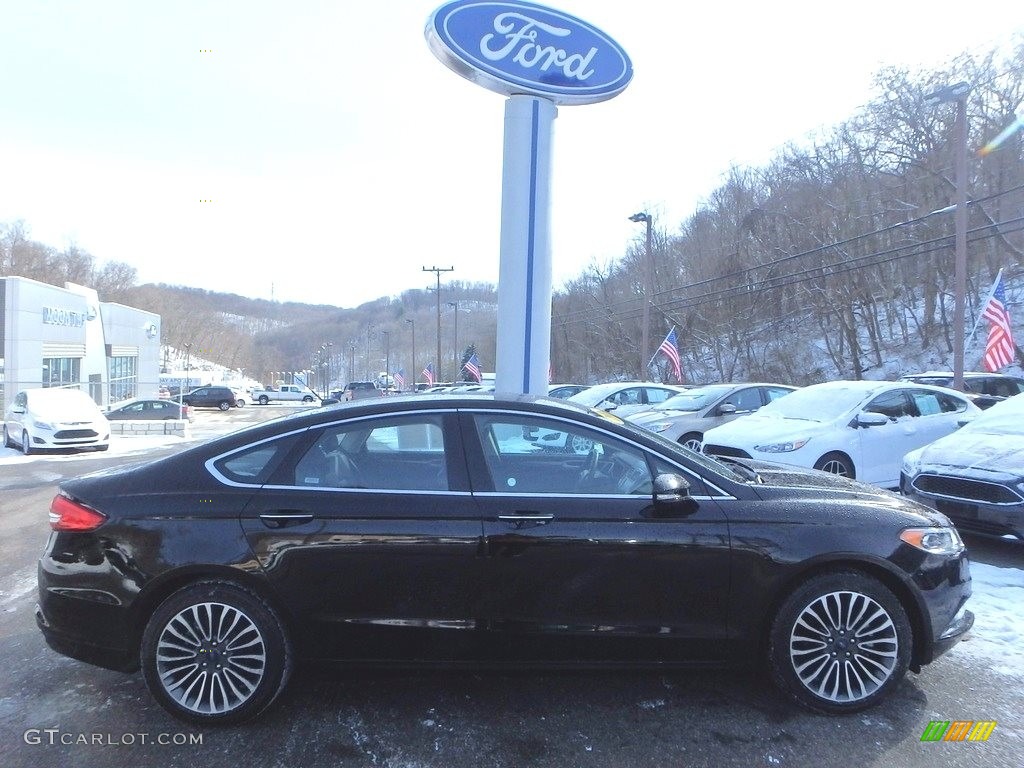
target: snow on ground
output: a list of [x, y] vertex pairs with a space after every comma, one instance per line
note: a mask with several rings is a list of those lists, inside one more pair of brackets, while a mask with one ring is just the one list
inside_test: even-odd
[[962, 654], [986, 663], [991, 670], [1000, 674], [1024, 678], [1024, 570], [972, 562], [970, 566], [973, 590], [972, 597], [968, 600], [967, 608], [975, 614], [975, 623], [967, 638], [955, 647], [951, 653]]
[[29, 464], [44, 460], [51, 460], [58, 457], [63, 461], [73, 461], [87, 459], [94, 459], [104, 456], [143, 456], [154, 449], [176, 445], [183, 445], [189, 443], [191, 439], [170, 435], [132, 436], [112, 435], [108, 451], [103, 453], [87, 450], [57, 454], [48, 452], [24, 456], [19, 449], [0, 448], [0, 464], [8, 465]]

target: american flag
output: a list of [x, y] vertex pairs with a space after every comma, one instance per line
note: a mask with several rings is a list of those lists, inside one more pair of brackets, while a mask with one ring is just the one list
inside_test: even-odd
[[481, 380], [480, 360], [475, 352], [472, 355], [463, 366], [463, 370], [467, 372], [479, 383]]
[[396, 388], [400, 390], [405, 387], [404, 368], [400, 368], [394, 375], [394, 381]]
[[672, 370], [676, 380], [681, 383], [683, 380], [681, 368], [681, 360], [679, 352], [675, 327], [673, 327], [659, 347], [658, 352], [663, 353], [668, 358], [672, 365]]
[[1001, 273], [998, 277], [988, 302], [982, 310], [982, 315], [990, 324], [984, 359], [986, 370], [994, 372], [1012, 363], [1014, 359], [1014, 346], [1009, 315], [1006, 305], [1005, 291]]
[[422, 371], [422, 374], [427, 381], [428, 385], [433, 386], [435, 380], [434, 375], [434, 371], [432, 363], [428, 363]]

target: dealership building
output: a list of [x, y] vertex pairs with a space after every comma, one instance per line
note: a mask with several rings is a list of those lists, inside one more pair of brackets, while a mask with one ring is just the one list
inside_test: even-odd
[[19, 391], [30, 388], [78, 386], [102, 406], [134, 397], [156, 396], [159, 387], [160, 315], [115, 303], [100, 301], [96, 290], [71, 283], [62, 288], [21, 277], [2, 277], [0, 283], [0, 395], [4, 409]]

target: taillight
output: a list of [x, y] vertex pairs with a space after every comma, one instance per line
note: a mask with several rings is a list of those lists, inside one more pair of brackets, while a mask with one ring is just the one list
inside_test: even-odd
[[56, 531], [90, 531], [96, 529], [106, 521], [106, 516], [95, 510], [72, 500], [63, 494], [57, 494], [51, 503], [49, 514], [49, 521], [52, 529]]

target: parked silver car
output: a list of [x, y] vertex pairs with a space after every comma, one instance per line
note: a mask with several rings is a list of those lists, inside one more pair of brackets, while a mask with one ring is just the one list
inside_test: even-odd
[[733, 383], [708, 385], [691, 389], [676, 395], [648, 410], [632, 414], [626, 418], [637, 425], [658, 433], [668, 439], [676, 441], [700, 453], [704, 432], [739, 417], [756, 411], [766, 404], [795, 391], [796, 387], [766, 383]]

